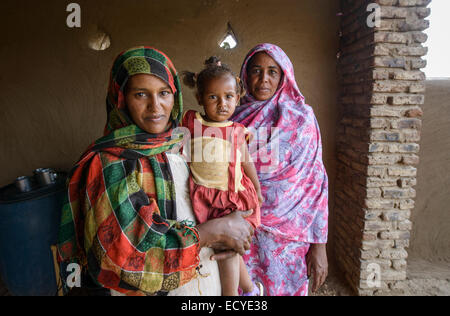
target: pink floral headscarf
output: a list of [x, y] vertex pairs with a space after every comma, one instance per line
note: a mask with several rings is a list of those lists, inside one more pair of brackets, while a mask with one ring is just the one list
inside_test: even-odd
[[[265, 200], [261, 208], [261, 229], [272, 234], [278, 239], [289, 240], [310, 243], [326, 243], [328, 231], [328, 179], [322, 160], [322, 148], [319, 128], [311, 106], [305, 105], [305, 100], [298, 87], [295, 79], [293, 65], [282, 49], [275, 45], [266, 43], [258, 45], [249, 52], [243, 64], [241, 71], [241, 79], [247, 91], [247, 66], [251, 58], [258, 52], [265, 52], [276, 61], [283, 71], [283, 76], [277, 90], [271, 99], [264, 101], [258, 101], [251, 95], [247, 94], [241, 101], [241, 106], [237, 107], [232, 119], [248, 127], [255, 135], [255, 141], [250, 144], [250, 151], [261, 183], [262, 193]], [[276, 155], [268, 162], [266, 152]]]

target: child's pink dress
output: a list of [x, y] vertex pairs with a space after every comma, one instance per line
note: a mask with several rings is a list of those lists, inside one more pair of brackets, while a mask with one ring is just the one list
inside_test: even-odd
[[245, 145], [250, 135], [248, 130], [242, 124], [230, 121], [225, 123], [205, 121], [199, 112], [190, 110], [185, 113], [181, 125], [189, 129], [191, 138], [185, 146], [184, 150], [188, 157], [191, 172], [189, 178], [190, 194], [194, 213], [199, 223], [203, 223], [210, 219], [222, 217], [236, 211], [254, 210], [252, 215], [246, 218], [255, 228], [260, 225], [260, 208], [256, 191], [252, 182], [245, 173], [241, 165], [242, 155], [240, 148]]

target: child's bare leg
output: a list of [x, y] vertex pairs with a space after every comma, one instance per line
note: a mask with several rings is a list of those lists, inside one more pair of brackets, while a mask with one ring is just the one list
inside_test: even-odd
[[239, 262], [240, 274], [239, 285], [242, 290], [244, 293], [248, 293], [252, 291], [254, 286], [250, 276], [247, 270], [247, 268], [242, 257], [240, 255], [239, 257]]
[[218, 263], [219, 270], [222, 289], [222, 296], [238, 296], [239, 278], [240, 268], [239, 264], [239, 260], [240, 256], [236, 255], [228, 259], [223, 260], [219, 260]]

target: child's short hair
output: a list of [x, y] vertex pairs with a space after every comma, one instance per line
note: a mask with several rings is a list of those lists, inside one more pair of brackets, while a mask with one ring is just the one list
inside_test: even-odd
[[205, 68], [199, 73], [195, 73], [187, 71], [182, 72], [183, 81], [185, 85], [191, 88], [197, 88], [197, 93], [201, 96], [203, 95], [205, 87], [205, 83], [211, 79], [220, 77], [226, 75], [230, 75], [236, 79], [236, 91], [241, 97], [245, 95], [245, 90], [241, 81], [239, 77], [237, 77], [228, 65], [222, 63], [219, 58], [215, 56], [212, 56], [204, 62]]

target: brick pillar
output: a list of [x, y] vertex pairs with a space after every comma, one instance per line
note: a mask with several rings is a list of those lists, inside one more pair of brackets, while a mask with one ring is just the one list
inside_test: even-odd
[[[402, 281], [406, 280], [407, 252], [412, 224], [409, 218], [414, 205], [416, 179], [422, 112], [421, 107], [424, 102], [425, 76], [421, 69], [427, 64], [422, 58], [428, 50], [423, 45], [427, 37], [422, 31], [428, 27], [428, 21], [424, 20], [430, 13], [427, 7], [431, 0], [341, 0], [342, 19], [341, 24], [341, 45], [338, 66], [340, 93], [339, 99], [341, 119], [338, 129], [337, 143], [337, 175], [335, 187], [335, 257], [348, 282], [358, 295], [402, 294]], [[381, 23], [376, 27], [366, 21], [372, 12], [366, 10], [373, 3], [377, 4], [381, 14]]]

